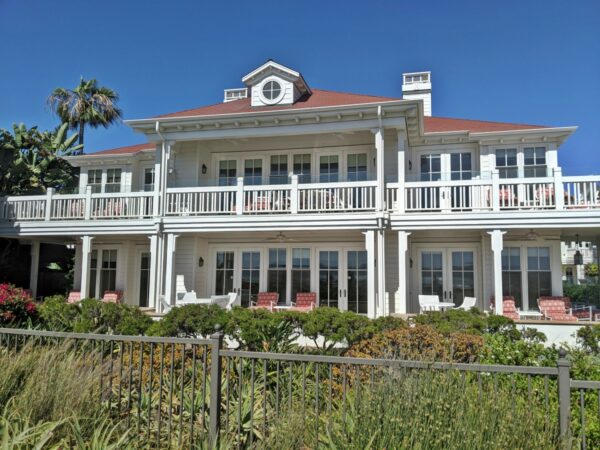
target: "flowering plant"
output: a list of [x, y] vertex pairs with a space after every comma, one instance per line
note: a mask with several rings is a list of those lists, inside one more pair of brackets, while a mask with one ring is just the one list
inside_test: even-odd
[[24, 289], [16, 287], [13, 284], [0, 284], [0, 325], [20, 323], [29, 319], [33, 319], [36, 315], [37, 311], [36, 306], [30, 294]]

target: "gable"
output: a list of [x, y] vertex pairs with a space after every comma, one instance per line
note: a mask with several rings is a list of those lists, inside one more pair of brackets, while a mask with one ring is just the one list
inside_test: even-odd
[[250, 102], [252, 107], [270, 106], [277, 105], [289, 105], [293, 104], [305, 94], [311, 95], [310, 90], [300, 73], [270, 60], [242, 78], [242, 82], [248, 86], [250, 93]]

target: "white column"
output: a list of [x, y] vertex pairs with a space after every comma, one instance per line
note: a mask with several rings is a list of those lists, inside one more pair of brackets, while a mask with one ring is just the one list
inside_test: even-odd
[[148, 301], [148, 307], [157, 309], [157, 304], [158, 304], [156, 296], [157, 290], [157, 267], [158, 239], [158, 235], [152, 235], [148, 237], [150, 241], [150, 257], [149, 278]]
[[85, 298], [88, 296], [89, 286], [90, 261], [92, 248], [92, 244], [93, 236], [81, 236], [82, 241], [81, 280], [80, 286], [81, 298]]
[[[160, 200], [159, 214], [164, 216], [166, 212], [166, 204], [168, 181], [168, 170], [169, 162], [171, 155], [172, 148], [174, 144], [173, 142], [164, 142], [162, 146], [161, 158], [160, 167], [160, 184], [159, 188], [160, 196], [161, 202]], [[156, 173], [155, 175], [155, 182], [156, 180]]]
[[376, 280], [375, 271], [375, 230], [369, 230], [365, 232], [365, 248], [367, 252], [367, 290], [368, 312], [368, 318], [376, 318], [376, 307], [375, 284]]
[[499, 230], [494, 230], [488, 233], [491, 238], [491, 247], [493, 254], [494, 286], [495, 308], [495, 313], [499, 315], [503, 315], [503, 301], [502, 278], [502, 260], [503, 240], [503, 236], [506, 232]]
[[376, 160], [377, 189], [376, 194], [376, 209], [380, 211], [383, 210], [383, 203], [385, 189], [384, 168], [384, 132], [383, 128], [377, 128], [372, 130], [375, 136]]
[[31, 254], [30, 275], [29, 288], [31, 292], [33, 298], [35, 299], [37, 295], [38, 274], [39, 268], [39, 264], [40, 242], [35, 240], [31, 242]]
[[[398, 144], [397, 152], [398, 164], [398, 177], [397, 181], [398, 187], [396, 205], [395, 211], [400, 212], [404, 212], [405, 208], [405, 182], [406, 174], [405, 170], [406, 148], [406, 142], [404, 130], [398, 130], [397, 134]], [[391, 209], [393, 205], [388, 205], [388, 209]]]
[[408, 287], [407, 276], [406, 272], [407, 264], [408, 236], [412, 233], [404, 231], [398, 231], [398, 291], [396, 292], [395, 305], [395, 313], [403, 314], [407, 314], [407, 305], [408, 301], [407, 297]]
[[[161, 183], [162, 177], [162, 169], [163, 149], [163, 145], [157, 145], [155, 153], [154, 172], [153, 207], [152, 213], [154, 217], [159, 216], [160, 212]], [[144, 176], [143, 171], [141, 176]]]
[[175, 272], [174, 274], [176, 243], [177, 235], [171, 233], [167, 235], [167, 247], [165, 257], [165, 274], [164, 291], [165, 301], [171, 305], [175, 304], [174, 292], [175, 284]]
[[376, 263], [377, 271], [377, 306], [376, 316], [379, 317], [386, 315], [389, 311], [389, 307], [386, 303], [385, 264], [385, 230], [379, 229], [377, 232], [377, 265]]

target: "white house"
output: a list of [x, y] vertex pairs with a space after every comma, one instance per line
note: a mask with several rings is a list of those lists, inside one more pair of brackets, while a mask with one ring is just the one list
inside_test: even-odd
[[418, 311], [417, 295], [430, 293], [460, 305], [464, 296], [476, 296], [479, 307], [489, 309], [491, 296], [513, 295], [522, 309], [536, 309], [537, 296], [562, 293], [561, 240], [596, 240], [600, 234], [600, 175], [570, 177], [560, 171], [559, 148], [577, 127], [554, 127], [432, 117], [430, 72], [404, 74], [401, 99], [312, 89], [300, 73], [270, 60], [242, 78], [243, 88], [225, 90], [223, 103], [127, 122], [135, 131], [144, 134], [147, 143], [69, 158], [81, 171], [79, 194], [3, 198], [0, 202], [0, 235], [38, 243], [42, 240], [76, 245], [76, 290], [97, 298], [106, 290], [123, 290], [126, 303], [159, 308], [159, 297], [174, 303], [175, 279], [182, 274], [187, 288], [202, 296], [238, 291], [245, 306], [260, 291], [279, 291], [281, 303], [290, 303], [298, 292], [316, 292], [320, 304], [377, 316]]

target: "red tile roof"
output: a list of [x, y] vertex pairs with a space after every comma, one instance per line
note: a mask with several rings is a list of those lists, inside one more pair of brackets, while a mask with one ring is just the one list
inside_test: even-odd
[[291, 110], [331, 106], [338, 106], [401, 100], [402, 99], [376, 96], [346, 93], [315, 89], [312, 89], [312, 95], [302, 97], [293, 104], [289, 105], [275, 105], [271, 106], [251, 107], [250, 98], [248, 98], [222, 103], [156, 116], [160, 118], [197, 116], [226, 114], [247, 113], [259, 111], [270, 111]]
[[[346, 93], [323, 90], [313, 89], [311, 95], [300, 99], [292, 105], [285, 105], [263, 106], [259, 108], [251, 107], [249, 98], [201, 107], [158, 116], [162, 118], [173, 117], [183, 117], [243, 113], [249, 113], [257, 111], [271, 111], [304, 109], [308, 108], [373, 103], [402, 100], [396, 98]], [[547, 128], [546, 126], [474, 120], [437, 117], [424, 117], [424, 123], [425, 133], [458, 131], [483, 132], [508, 131]], [[94, 152], [93, 155], [101, 155], [134, 154], [147, 149], [154, 149], [154, 144], [139, 144], [130, 146], [111, 149]]]
[[508, 123], [502, 122], [495, 122], [475, 120], [438, 117], [424, 117], [424, 127], [426, 133], [439, 132], [459, 131], [480, 132], [487, 132], [506, 131], [548, 128], [546, 126]]
[[116, 148], [103, 150], [91, 153], [87, 153], [86, 155], [111, 155], [132, 154], [136, 154], [144, 150], [155, 149], [155, 144], [147, 143], [142, 143], [144, 144], [139, 144]]

